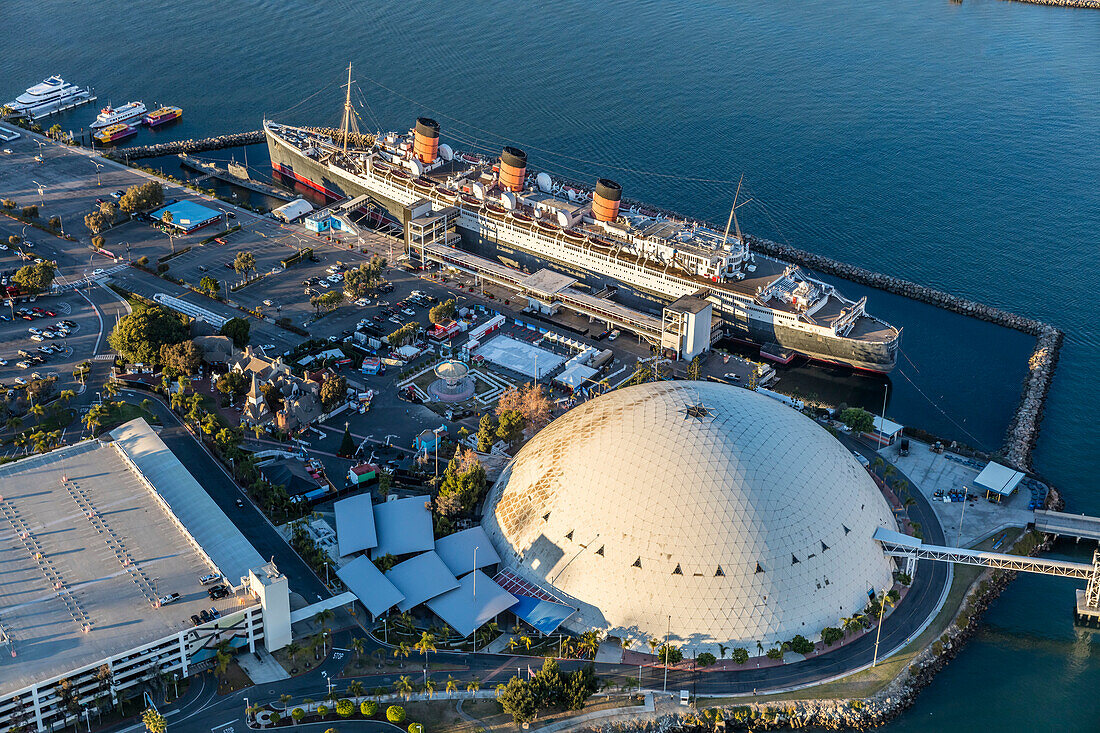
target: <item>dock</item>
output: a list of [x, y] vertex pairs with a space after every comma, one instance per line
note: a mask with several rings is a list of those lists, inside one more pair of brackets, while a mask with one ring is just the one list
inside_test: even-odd
[[1042, 510], [1036, 510], [1034, 524], [1036, 530], [1058, 537], [1062, 536], [1100, 541], [1100, 518], [1089, 516]]
[[235, 176], [226, 169], [212, 163], [202, 162], [184, 153], [180, 153], [179, 157], [183, 166], [205, 174], [197, 179], [192, 179], [191, 183], [197, 183], [212, 178], [274, 198], [288, 202], [299, 198], [284, 189]]

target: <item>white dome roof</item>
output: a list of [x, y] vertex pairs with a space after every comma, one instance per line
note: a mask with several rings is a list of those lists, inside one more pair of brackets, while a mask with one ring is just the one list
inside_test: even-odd
[[867, 591], [890, 585], [893, 566], [871, 537], [878, 526], [897, 529], [887, 503], [865, 470], [833, 436], [806, 416], [770, 398], [744, 389], [715, 383], [678, 381], [653, 383], [621, 389], [582, 404], [549, 425], [518, 453], [491, 490], [483, 524], [508, 567], [581, 607], [568, 624], [576, 629], [598, 628], [635, 638], [664, 637], [671, 616], [672, 640], [701, 650], [722, 644], [750, 647], [759, 641], [766, 646], [801, 634], [810, 639], [867, 605]]

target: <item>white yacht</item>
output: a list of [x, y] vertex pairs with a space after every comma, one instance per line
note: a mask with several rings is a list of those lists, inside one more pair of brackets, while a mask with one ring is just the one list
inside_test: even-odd
[[65, 82], [62, 77], [55, 75], [29, 88], [21, 95], [5, 105], [16, 112], [35, 119], [92, 101], [96, 98], [90, 88], [84, 88]]
[[117, 108], [115, 108], [109, 105], [103, 108], [100, 113], [90, 127], [94, 129], [98, 129], [108, 127], [114, 124], [125, 122], [144, 115], [148, 110], [142, 101], [134, 101]]

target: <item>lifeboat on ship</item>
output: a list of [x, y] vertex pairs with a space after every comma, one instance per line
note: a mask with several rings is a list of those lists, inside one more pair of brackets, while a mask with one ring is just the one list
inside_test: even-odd
[[408, 181], [412, 179], [412, 174], [408, 171], [403, 168], [396, 168], [392, 171], [392, 175], [397, 178], [403, 179], [404, 181]]
[[566, 239], [576, 243], [582, 243], [585, 239], [585, 235], [582, 233], [572, 228], [564, 229], [564, 235]]
[[459, 197], [462, 203], [474, 208], [481, 208], [482, 202], [472, 195], [465, 193], [461, 193]]
[[460, 195], [459, 193], [453, 189], [447, 188], [439, 185], [436, 189], [437, 194], [448, 201], [453, 202], [457, 201]]
[[418, 176], [413, 182], [413, 187], [417, 190], [423, 193], [430, 193], [435, 187], [435, 182], [424, 176]]

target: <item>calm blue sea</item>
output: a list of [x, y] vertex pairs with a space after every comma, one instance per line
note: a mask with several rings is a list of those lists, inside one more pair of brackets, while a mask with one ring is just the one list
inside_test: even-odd
[[[1035, 466], [1062, 488], [1075, 511], [1100, 512], [1095, 465], [1100, 390], [1095, 380], [1100, 338], [1096, 322], [1100, 280], [1100, 12], [1041, 7], [993, 0], [885, 2], [798, 0], [739, 2], [391, 2], [251, 0], [147, 4], [111, 0], [77, 3], [7, 0], [3, 3], [5, 99], [54, 72], [96, 88], [103, 103], [135, 99], [184, 106], [184, 121], [155, 135], [156, 140], [256, 129], [263, 115], [310, 124], [338, 124], [346, 64], [352, 61], [363, 128], [406, 128], [419, 113], [435, 115], [452, 145], [497, 150], [505, 141], [526, 148], [534, 165], [589, 180], [600, 174], [619, 179], [630, 196], [723, 222], [740, 175], [753, 202], [740, 211], [744, 230], [1056, 323], [1068, 337], [1046, 414]], [[891, 731], [1097, 730], [1100, 665], [1092, 637], [1071, 627], [1072, 582], [1031, 577], [1019, 579], [990, 611], [984, 630]], [[870, 309], [904, 328], [904, 358], [891, 380], [888, 416], [985, 447], [996, 447], [1018, 396], [1029, 339], [870, 290]], [[850, 394], [852, 402], [879, 405], [885, 383], [800, 371], [786, 377], [811, 392]], [[83, 108], [60, 119], [68, 130], [88, 124], [95, 110]], [[262, 148], [251, 148], [248, 162], [259, 171], [266, 163]]]

